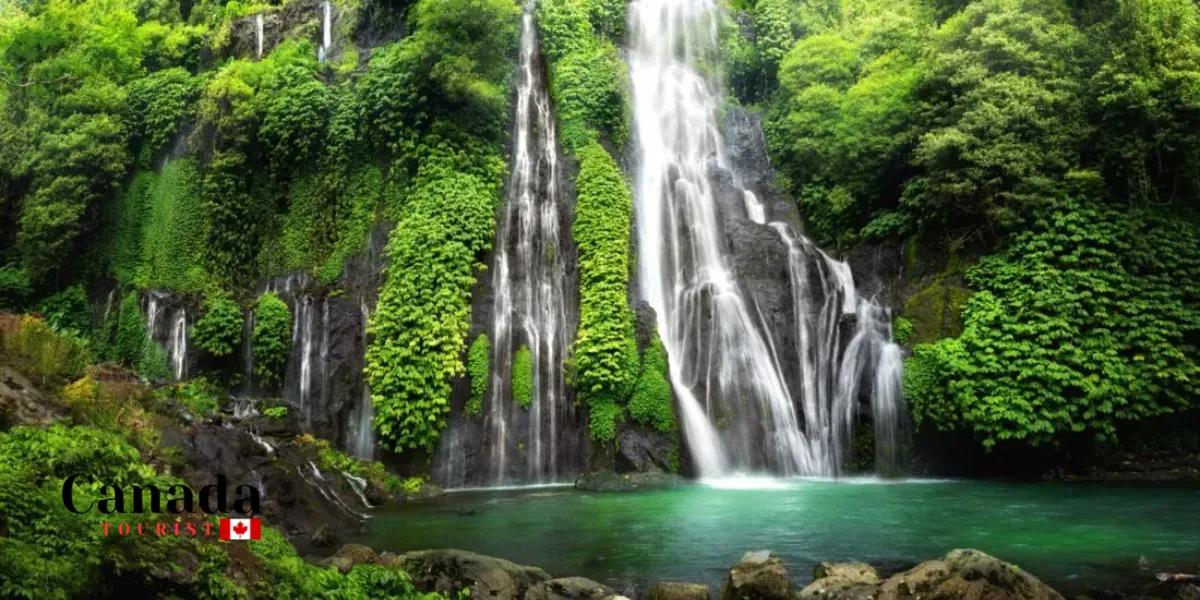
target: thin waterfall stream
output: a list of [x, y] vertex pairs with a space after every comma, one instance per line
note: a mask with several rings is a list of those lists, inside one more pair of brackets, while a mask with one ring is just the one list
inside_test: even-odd
[[[492, 338], [491, 383], [486, 411], [489, 446], [488, 472], [492, 483], [501, 484], [514, 477], [529, 482], [553, 481], [564, 475], [559, 464], [560, 422], [571, 410], [561, 367], [567, 344], [567, 314], [566, 270], [560, 230], [562, 191], [554, 116], [541, 65], [534, 12], [536, 4], [531, 0], [525, 6], [522, 18], [513, 141], [513, 160], [510, 188], [496, 237], [493, 274], [495, 298]], [[523, 478], [509, 471], [511, 435], [519, 402], [511, 395], [513, 377], [531, 377], [532, 392], [528, 407], [528, 434], [523, 446], [527, 455]], [[531, 373], [513, 373], [515, 353], [527, 351], [530, 355]]]

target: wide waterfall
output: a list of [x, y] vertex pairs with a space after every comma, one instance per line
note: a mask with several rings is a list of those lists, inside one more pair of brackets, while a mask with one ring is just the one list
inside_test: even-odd
[[[890, 328], [879, 306], [858, 297], [848, 264], [834, 260], [782, 221], [768, 222], [768, 213], [750, 190], [742, 191], [747, 220], [774, 229], [787, 248], [796, 348], [778, 348], [756, 303], [743, 288], [732, 266], [710, 167], [727, 168], [719, 124], [721, 95], [702, 67], [717, 64], [719, 7], [711, 0], [636, 0], [628, 8], [631, 46], [628, 59], [633, 88], [639, 166], [636, 204], [640, 293], [656, 310], [660, 334], [670, 357], [670, 371], [687, 439], [699, 476], [715, 477], [742, 472], [836, 475], [847, 456], [860, 393], [868, 390], [875, 403], [893, 403], [875, 410], [885, 428], [896, 426], [898, 391], [899, 348], [889, 342]], [[778, 356], [785, 350], [799, 357], [799, 374], [785, 372]], [[842, 343], [842, 324], [857, 321], [850, 341]], [[884, 432], [884, 439], [895, 440], [896, 434]]]

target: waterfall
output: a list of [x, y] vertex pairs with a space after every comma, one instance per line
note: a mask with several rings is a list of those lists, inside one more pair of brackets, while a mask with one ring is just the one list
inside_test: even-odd
[[[748, 221], [775, 229], [787, 249], [795, 348], [777, 348], [756, 301], [740, 285], [725, 238], [716, 193], [708, 176], [711, 163], [727, 168], [717, 117], [722, 103], [718, 89], [704, 75], [718, 60], [718, 8], [714, 0], [635, 0], [629, 7], [630, 51], [627, 56], [633, 89], [636, 132], [639, 144], [636, 203], [640, 294], [657, 312], [659, 332], [670, 357], [670, 373], [689, 447], [702, 478], [756, 471], [782, 475], [799, 474], [837, 475], [849, 448], [862, 380], [867, 380], [884, 415], [896, 407], [900, 348], [889, 349], [888, 330], [880, 331], [879, 324], [886, 311], [858, 297], [849, 265], [833, 259], [781, 221], [768, 222], [767, 210], [751, 190], [741, 191]], [[797, 354], [801, 373], [786, 373], [779, 358], [783, 350]], [[841, 344], [841, 323], [857, 315], [857, 331], [848, 345]], [[889, 373], [871, 371], [887, 354]], [[789, 389], [788, 380], [797, 375], [797, 389]]]
[[904, 412], [903, 398], [901, 392], [901, 377], [903, 353], [899, 345], [889, 342], [882, 346], [876, 373], [874, 392], [872, 399], [872, 408], [875, 442], [875, 471], [885, 475], [894, 475], [900, 473], [902, 469], [900, 451], [900, 421]]
[[310, 407], [311, 401], [313, 345], [314, 322], [313, 297], [306, 295], [297, 300], [294, 313], [293, 336], [293, 346], [300, 343], [300, 361], [297, 402], [304, 422], [306, 431], [311, 428], [311, 414]]
[[[375, 444], [373, 426], [373, 406], [370, 387], [365, 376], [362, 378], [360, 398], [355, 411], [355, 431], [352, 449], [354, 455], [363, 458], [370, 459], [374, 457]], [[365, 349], [367, 338], [367, 332], [369, 324], [369, 310], [364, 299], [360, 304], [363, 322], [363, 340]]]
[[256, 41], [256, 59], [261, 60], [263, 54], [264, 38], [264, 22], [263, 15], [260, 13], [255, 15]]
[[332, 42], [331, 17], [332, 9], [330, 0], [325, 0], [322, 4], [323, 15], [322, 28], [322, 43], [319, 49], [318, 60], [322, 63], [326, 61]]
[[341, 472], [364, 506], [369, 509], [371, 505], [365, 495], [365, 491], [367, 486], [367, 482], [364, 478], [358, 477], [346, 471], [342, 470]]
[[167, 351], [170, 361], [174, 378], [177, 381], [183, 380], [186, 374], [186, 365], [188, 330], [186, 316], [186, 309], [180, 307], [175, 314], [174, 323], [172, 327]]
[[243, 367], [243, 394], [246, 396], [251, 396], [253, 391], [253, 370], [254, 366], [253, 347], [253, 332], [255, 324], [255, 314], [253, 310], [248, 310], [244, 321], [242, 347], [243, 355], [242, 359]]
[[553, 481], [563, 475], [559, 459], [561, 421], [571, 411], [561, 370], [567, 342], [567, 309], [566, 276], [560, 229], [562, 195], [554, 117], [541, 66], [534, 14], [535, 3], [531, 0], [525, 5], [521, 31], [514, 128], [514, 157], [508, 194], [495, 245], [493, 284], [495, 295], [491, 364], [492, 374], [486, 421], [489, 440], [489, 473], [494, 483], [503, 483], [509, 476], [509, 435], [516, 430], [515, 404], [509, 395], [514, 353], [522, 344], [530, 348], [532, 367], [532, 400], [529, 407], [527, 437], [524, 441], [526, 458], [525, 479], [531, 482]]

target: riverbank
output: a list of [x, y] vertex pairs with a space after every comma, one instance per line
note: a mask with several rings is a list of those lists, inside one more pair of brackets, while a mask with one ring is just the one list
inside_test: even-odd
[[[748, 552], [728, 570], [720, 587], [685, 581], [657, 581], [647, 586], [615, 588], [584, 577], [553, 575], [540, 568], [519, 565], [510, 561], [461, 550], [448, 549], [416, 551], [402, 554], [375, 551], [361, 544], [346, 544], [333, 556], [313, 562], [345, 574], [364, 564], [403, 570], [411, 576], [417, 591], [452, 597], [486, 598], [493, 600], [703, 600], [913, 600], [969, 599], [1063, 600], [1063, 595], [1018, 566], [973, 549], [956, 549], [937, 559], [924, 561], [909, 569], [887, 574], [864, 562], [818, 562], [813, 569], [811, 580], [803, 587], [796, 585], [781, 559], [764, 550]], [[1190, 600], [1200, 597], [1200, 587], [1191, 576], [1174, 575], [1164, 582], [1162, 574], [1139, 589], [1097, 590], [1090, 598], [1152, 598]]]

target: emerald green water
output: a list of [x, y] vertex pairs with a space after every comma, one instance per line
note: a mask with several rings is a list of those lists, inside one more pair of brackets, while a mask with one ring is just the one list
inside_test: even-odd
[[746, 550], [769, 549], [783, 559], [797, 585], [806, 583], [816, 561], [860, 560], [896, 570], [960, 547], [977, 548], [1021, 566], [1068, 595], [1096, 587], [1125, 587], [1147, 582], [1155, 571], [1200, 572], [1200, 488], [1174, 486], [963, 481], [886, 483], [864, 480], [856, 482], [788, 481], [725, 489], [696, 484], [659, 492], [619, 494], [584, 493], [565, 488], [450, 493], [444, 497], [376, 514], [363, 541], [378, 550], [402, 551], [433, 548], [460, 548], [537, 566], [557, 575], [583, 575], [621, 590], [659, 580], [682, 580], [718, 584]]

